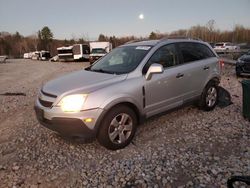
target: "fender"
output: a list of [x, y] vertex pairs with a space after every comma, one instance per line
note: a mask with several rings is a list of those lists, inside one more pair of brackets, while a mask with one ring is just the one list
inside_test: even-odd
[[144, 119], [144, 117], [142, 107], [138, 101], [134, 99], [130, 96], [126, 94], [121, 94], [114, 97], [111, 97], [105, 101], [104, 100], [103, 104], [99, 107], [104, 110], [103, 111], [96, 121], [96, 125], [94, 129], [97, 136], [100, 125], [101, 127], [101, 122], [102, 120], [105, 116], [108, 111], [115, 106], [124, 103], [128, 103], [132, 105], [137, 109], [138, 117], [139, 122], [143, 121]]
[[104, 101], [100, 107], [101, 108], [105, 110], [109, 110], [110, 109], [114, 106], [120, 103], [130, 103], [134, 105], [137, 109], [140, 114], [143, 114], [142, 105], [142, 101], [141, 103], [133, 98], [132, 96], [125, 94], [119, 94], [121, 95], [117, 95], [113, 97], [111, 97]]

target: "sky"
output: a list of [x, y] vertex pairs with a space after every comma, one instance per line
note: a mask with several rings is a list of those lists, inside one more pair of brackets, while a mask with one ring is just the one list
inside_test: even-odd
[[[110, 36], [127, 36], [134, 35], [138, 37], [143, 37], [148, 36], [152, 31], [156, 32], [167, 33], [180, 29], [186, 29], [196, 25], [205, 25], [210, 20], [215, 20], [215, 25], [216, 29], [225, 30], [233, 30], [234, 26], [237, 24], [250, 28], [250, 0], [39, 0], [0, 0], [0, 31], [6, 31], [12, 33], [18, 32], [25, 36], [34, 34], [45, 26], [48, 26], [52, 31], [56, 39], [84, 38], [88, 40], [96, 40], [101, 33]], [[139, 19], [140, 14], [144, 14], [144, 19]]]

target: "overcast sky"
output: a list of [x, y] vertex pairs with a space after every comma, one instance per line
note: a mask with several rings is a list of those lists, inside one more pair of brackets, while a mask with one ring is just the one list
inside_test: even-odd
[[[181, 29], [186, 29], [197, 24], [204, 25], [211, 19], [215, 20], [217, 29], [226, 30], [232, 30], [235, 24], [240, 24], [246, 27], [250, 28], [250, 0], [87, 0], [4, 0], [0, 0], [0, 31], [5, 31], [13, 33], [18, 31], [25, 36], [30, 35], [35, 33], [44, 26], [48, 26], [54, 34], [54, 38], [63, 39], [77, 38], [84, 37], [92, 40], [97, 38], [100, 33], [111, 36], [126, 36], [130, 35], [141, 36], [148, 36], [151, 31], [158, 31], [163, 33]], [[139, 19], [140, 14], [144, 14], [144, 20]]]

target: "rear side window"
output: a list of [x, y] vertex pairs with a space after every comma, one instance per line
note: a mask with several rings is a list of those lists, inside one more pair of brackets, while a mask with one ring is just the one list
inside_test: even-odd
[[179, 49], [183, 59], [183, 63], [187, 63], [190, 62], [204, 59], [212, 57], [215, 57], [215, 54], [205, 45], [198, 43], [192, 43], [186, 42], [188, 43], [182, 43], [178, 44]]

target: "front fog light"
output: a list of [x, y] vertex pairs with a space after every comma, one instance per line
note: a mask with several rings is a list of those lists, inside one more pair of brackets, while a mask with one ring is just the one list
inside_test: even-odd
[[85, 120], [84, 118], [84, 122], [89, 123], [90, 123], [94, 120], [91, 118], [86, 118]]
[[76, 94], [72, 95], [69, 95], [62, 98], [60, 102], [59, 102], [57, 106], [60, 106], [63, 111], [66, 112], [79, 112], [82, 108], [87, 96], [88, 95], [80, 94]]

